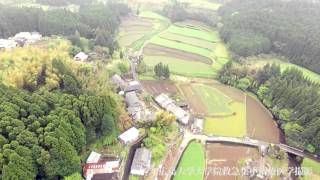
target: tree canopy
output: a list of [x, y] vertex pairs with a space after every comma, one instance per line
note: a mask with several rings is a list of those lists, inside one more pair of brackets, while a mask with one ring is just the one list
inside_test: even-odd
[[301, 1], [297, 0], [289, 1], [267, 0], [233, 0], [228, 3], [219, 9], [219, 12], [222, 17], [223, 26], [220, 31], [222, 38], [231, 45], [231, 50], [242, 56], [248, 56], [260, 53], [267, 53], [271, 51], [286, 56], [292, 62], [310, 69], [316, 72], [320, 72], [319, 50], [320, 42], [320, 10], [319, 12], [320, 4], [318, 3], [313, 3], [310, 1]]
[[273, 64], [272, 65], [268, 64], [258, 71], [249, 71], [248, 69], [235, 66], [231, 62], [226, 64], [220, 73], [219, 78], [223, 83], [254, 92], [263, 103], [275, 116], [279, 125], [284, 130], [286, 137], [287, 144], [303, 149], [310, 150], [319, 154], [320, 154], [320, 106], [319, 85], [312, 82], [305, 78], [302, 72], [294, 68], [289, 68], [282, 72], [281, 71], [279, 65]]

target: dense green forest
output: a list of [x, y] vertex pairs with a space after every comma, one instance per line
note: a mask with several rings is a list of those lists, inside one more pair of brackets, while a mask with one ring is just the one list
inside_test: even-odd
[[[114, 99], [108, 95], [96, 95], [93, 93], [85, 93], [82, 89], [77, 78], [62, 61], [56, 60], [52, 62], [54, 67], [61, 77], [59, 82], [60, 88], [50, 92], [46, 90], [42, 89], [32, 92], [18, 89], [0, 84], [0, 163], [1, 179], [26, 179], [45, 178], [51, 179], [66, 176], [79, 171], [81, 167], [80, 155], [88, 145], [102, 138], [108, 138], [110, 143], [116, 138], [118, 132], [117, 121], [119, 114], [117, 110], [118, 105]], [[40, 72], [38, 78], [39, 86], [45, 83], [44, 73]]]
[[37, 0], [36, 2], [40, 4], [43, 4], [53, 6], [65, 6], [70, 4], [85, 5], [91, 4], [91, 3], [96, 1], [94, 0]]
[[207, 25], [214, 26], [219, 22], [219, 19], [215, 11], [208, 9], [198, 9], [190, 7], [189, 7], [184, 3], [182, 3], [176, 0], [174, 0], [164, 6], [161, 12], [158, 12], [161, 14], [167, 17], [173, 22], [179, 22], [187, 20], [194, 20], [206, 23]]
[[125, 15], [130, 11], [126, 4], [110, 2], [106, 5], [100, 4], [90, 5], [83, 7], [81, 5], [79, 12], [75, 13], [69, 11], [65, 9], [58, 9], [46, 11], [36, 8], [26, 8], [11, 7], [0, 5], [0, 37], [5, 38], [12, 36], [19, 32], [28, 31], [30, 32], [37, 31], [46, 36], [55, 35], [72, 35], [77, 31], [84, 37], [93, 39], [96, 37], [98, 29], [103, 29], [103, 34], [106, 35], [105, 39], [114, 39], [115, 33], [120, 23], [120, 16]]
[[288, 68], [282, 73], [279, 66], [274, 64], [268, 64], [258, 71], [254, 71], [241, 67], [235, 66], [230, 62], [224, 66], [224, 67], [220, 73], [219, 78], [223, 83], [237, 87], [243, 90], [248, 90], [255, 93], [263, 103], [274, 115], [279, 125], [285, 132], [287, 144], [313, 152], [320, 154], [320, 105], [319, 86], [304, 78], [302, 72], [294, 68]]
[[320, 60], [319, 62], [320, 53], [319, 49], [320, 43], [320, 4], [297, 0], [289, 1], [267, 0], [233, 0], [228, 3], [219, 9], [219, 12], [222, 17], [223, 26], [220, 31], [222, 38], [230, 44], [231, 49], [236, 55], [245, 56], [255, 55], [261, 53], [267, 53], [271, 52], [278, 53], [287, 57], [294, 63], [308, 68], [316, 72], [320, 73]]

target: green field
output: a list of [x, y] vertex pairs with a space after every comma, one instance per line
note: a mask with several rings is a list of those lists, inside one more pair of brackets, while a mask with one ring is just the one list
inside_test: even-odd
[[234, 102], [230, 104], [230, 109], [232, 109], [236, 114], [231, 116], [219, 117], [207, 117], [205, 121], [204, 130], [205, 134], [210, 135], [214, 135], [232, 137], [242, 137], [246, 136], [247, 131], [246, 112], [246, 108], [244, 103], [239, 103], [241, 102], [234, 101]]
[[147, 18], [159, 20], [164, 21], [169, 21], [167, 18], [157, 13], [150, 11], [143, 11], [138, 15], [143, 18]]
[[313, 172], [320, 175], [320, 163], [308, 158], [304, 158], [303, 162], [301, 166], [302, 167], [310, 168], [312, 171]]
[[216, 72], [210, 65], [199, 62], [193, 61], [183, 60], [171, 57], [165, 56], [146, 56], [145, 55], [144, 60], [148, 67], [152, 68], [157, 64], [161, 62], [168, 65], [172, 74], [183, 75], [193, 77], [205, 77], [209, 78], [215, 76]]
[[215, 11], [219, 9], [219, 8], [223, 5], [217, 2], [205, 0], [181, 0], [181, 2], [188, 3], [188, 4], [190, 8], [194, 8], [209, 9]]
[[211, 55], [210, 55], [212, 51], [202, 48], [188, 44], [184, 43], [180, 43], [176, 41], [172, 41], [170, 40], [164, 39], [158, 36], [155, 36], [150, 42], [150, 43], [174, 49], [182, 50], [183, 51], [188, 52], [202, 56], [206, 57], [210, 59], [211, 59]]
[[287, 62], [283, 61], [279, 59], [270, 57], [271, 58], [260, 58], [256, 57], [258, 58], [249, 58], [245, 65], [247, 65], [251, 68], [256, 68], [254, 69], [261, 68], [268, 63], [275, 63], [280, 65], [282, 71], [286, 69], [287, 68], [296, 68], [303, 72], [304, 76], [312, 81], [319, 83], [320, 83], [320, 75], [314, 72], [300, 66]]
[[208, 113], [207, 115], [210, 116], [217, 116], [232, 115], [233, 112], [229, 106], [229, 105], [232, 101], [233, 100], [218, 90], [212, 87], [206, 85], [198, 84], [193, 84], [192, 87], [193, 89], [196, 93], [201, 99], [206, 108]]
[[206, 49], [210, 51], [212, 51], [214, 49], [215, 45], [216, 44], [208, 41], [207, 41], [190, 37], [176, 34], [167, 32], [160, 34], [160, 37], [166, 39], [182, 43], [188, 44], [202, 48]]
[[219, 42], [220, 40], [218, 33], [219, 32], [209, 32], [204, 30], [200, 30], [187, 27], [184, 27], [172, 25], [167, 29], [167, 33], [168, 32], [185, 36], [200, 39], [211, 42]]
[[157, 35], [152, 38], [148, 43], [160, 46], [198, 55], [204, 57], [206, 61], [209, 59], [213, 62], [211, 66], [206, 64], [202, 64], [202, 62], [193, 62], [188, 59], [183, 59], [183, 57], [178, 58], [173, 54], [171, 57], [170, 54], [157, 56], [159, 55], [148, 54], [145, 61], [148, 66], [152, 67], [158, 63], [162, 62], [169, 65], [171, 72], [178, 75], [182, 75], [194, 77], [213, 78], [215, 77], [224, 64], [228, 62], [229, 57], [227, 48], [220, 39], [217, 31], [210, 30], [206, 27], [202, 26], [196, 22], [186, 22], [188, 21], [175, 25], [171, 25], [168, 29]]
[[205, 154], [203, 146], [199, 143], [193, 142], [191, 142], [188, 146], [184, 153], [180, 162], [177, 169], [177, 173], [174, 177], [173, 179], [176, 180], [203, 180], [205, 167]]
[[305, 180], [316, 179], [314, 180], [319, 179], [320, 179], [320, 163], [308, 158], [304, 158], [303, 162], [302, 163], [301, 167], [306, 168], [311, 171], [310, 173], [306, 173], [304, 177], [301, 179]]

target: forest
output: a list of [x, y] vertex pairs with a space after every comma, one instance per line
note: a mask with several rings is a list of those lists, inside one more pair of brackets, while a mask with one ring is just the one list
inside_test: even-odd
[[[114, 141], [117, 136], [118, 105], [113, 97], [109, 95], [97, 95], [92, 92], [86, 92], [82, 87], [77, 77], [62, 61], [57, 59], [51, 62], [53, 67], [58, 73], [60, 87], [52, 91], [39, 88], [32, 91], [21, 90], [14, 87], [9, 87], [3, 84], [0, 85], [0, 155], [1, 179], [26, 179], [45, 178], [52, 179], [66, 176], [79, 171], [81, 163], [80, 156], [88, 145], [102, 138], [108, 137], [110, 143]], [[40, 71], [37, 77], [38, 86], [44, 86], [46, 83], [43, 71]]]
[[320, 53], [319, 49], [320, 39], [320, 4], [309, 1], [301, 1], [297, 0], [289, 1], [267, 0], [233, 0], [228, 3], [219, 9], [219, 13], [222, 17], [223, 27], [219, 30], [223, 40], [229, 44], [231, 49], [235, 55], [246, 57], [263, 53], [277, 53], [286, 57], [293, 63], [300, 65], [318, 73], [320, 72], [320, 63], [318, 60]]
[[130, 11], [127, 5], [120, 3], [110, 1], [107, 5], [97, 4], [88, 5], [85, 7], [81, 6], [78, 12], [74, 13], [64, 9], [57, 9], [46, 11], [36, 8], [30, 8], [24, 7], [24, 8], [4, 6], [0, 4], [0, 38], [6, 38], [12, 36], [19, 32], [31, 32], [35, 31], [39, 32], [45, 36], [56, 35], [60, 35], [67, 36], [72, 35], [77, 31], [84, 37], [94, 39], [96, 36], [98, 29], [103, 29], [106, 39], [114, 39], [115, 33], [120, 23], [120, 16], [125, 15]]
[[241, 89], [250, 91], [256, 94], [263, 104], [272, 112], [276, 119], [279, 126], [284, 130], [287, 144], [299, 148], [307, 150], [310, 152], [320, 154], [320, 107], [319, 84], [316, 84], [303, 77], [302, 72], [294, 68], [289, 68], [282, 72], [279, 65], [273, 64], [272, 65], [268, 64], [258, 71], [236, 66], [231, 61], [220, 71], [219, 80], [224, 83]]

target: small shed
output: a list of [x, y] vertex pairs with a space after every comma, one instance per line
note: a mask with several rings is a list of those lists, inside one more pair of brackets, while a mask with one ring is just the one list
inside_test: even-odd
[[100, 161], [101, 156], [102, 155], [96, 152], [92, 151], [87, 159], [86, 163], [98, 163], [99, 159]]
[[135, 92], [129, 92], [124, 96], [126, 96], [125, 99], [127, 106], [128, 107], [140, 107], [141, 105], [139, 100]]
[[117, 74], [116, 74], [112, 76], [111, 79], [113, 83], [118, 87], [116, 88], [120, 88], [120, 90], [124, 90], [124, 89], [126, 86], [126, 84], [124, 80]]
[[137, 91], [141, 91], [141, 84], [137, 81], [130, 81], [128, 86], [126, 87], [124, 91], [127, 93], [128, 92]]
[[120, 135], [119, 138], [122, 142], [122, 143], [127, 144], [129, 144], [135, 141], [139, 138], [139, 130], [137, 128], [133, 127], [129, 129]]
[[77, 61], [86, 61], [88, 59], [88, 55], [83, 52], [80, 52], [76, 55], [75, 55], [74, 59]]
[[195, 118], [191, 128], [192, 128], [192, 132], [196, 134], [201, 134], [203, 131], [204, 124], [204, 120], [199, 118]]
[[151, 164], [152, 154], [150, 150], [146, 148], [140, 148], [136, 150], [133, 161], [131, 167], [131, 169], [130, 174], [139, 176], [143, 176], [147, 175], [150, 170]]
[[0, 49], [10, 49], [14, 48], [18, 46], [17, 42], [13, 41], [15, 40], [0, 39]]
[[141, 120], [143, 116], [143, 113], [141, 107], [128, 107], [127, 110], [130, 115], [134, 121], [139, 120]]

